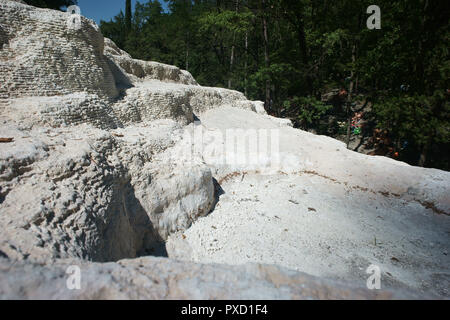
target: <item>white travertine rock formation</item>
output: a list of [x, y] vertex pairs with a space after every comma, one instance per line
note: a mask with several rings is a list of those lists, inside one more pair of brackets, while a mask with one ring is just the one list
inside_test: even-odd
[[49, 96], [73, 93], [79, 91], [87, 91], [106, 98], [115, 98], [118, 94], [113, 75], [109, 67], [107, 58], [103, 55], [104, 45], [103, 37], [99, 31], [97, 25], [90, 20], [82, 17], [81, 30], [67, 28], [67, 14], [53, 10], [36, 8], [16, 2], [6, 1], [0, 1], [0, 32], [2, 40], [0, 55], [0, 98], [11, 98], [27, 96]]
[[106, 38], [104, 54], [112, 61], [112, 68], [115, 73], [116, 78], [123, 87], [129, 84], [129, 80], [122, 78], [125, 73], [126, 77], [134, 82], [149, 80], [159, 80], [163, 81], [197, 86], [198, 84], [189, 72], [180, 69], [174, 66], [164, 64], [156, 62], [133, 59], [129, 54], [122, 50], [110, 39]]
[[97, 261], [109, 261], [146, 254], [146, 250], [155, 250], [169, 233], [185, 229], [200, 215], [208, 214], [214, 203], [214, 188], [210, 170], [202, 164], [187, 163], [182, 166], [167, 162], [164, 158], [158, 155], [173, 144], [178, 126], [175, 122], [162, 120], [143, 127], [129, 127], [121, 131], [126, 138], [118, 137], [109, 132], [82, 125], [69, 130], [65, 129], [22, 131], [11, 125], [0, 128], [0, 136], [15, 136], [15, 142], [8, 147], [0, 150], [1, 217], [0, 249], [11, 257], [36, 259], [40, 261], [57, 257], [71, 257], [86, 258]]
[[182, 123], [187, 124], [194, 120], [194, 114], [198, 115], [210, 109], [226, 106], [232, 106], [253, 111], [255, 106], [253, 102], [246, 100], [245, 96], [239, 92], [225, 89], [204, 87], [169, 83], [156, 80], [152, 80], [136, 84], [136, 86], [127, 90], [124, 98], [112, 105], [113, 110], [118, 117], [124, 124], [128, 124], [143, 121], [150, 121], [163, 118], [172, 118]]
[[[80, 31], [66, 27], [66, 13], [32, 7], [17, 1], [0, 0], [0, 137], [11, 137], [14, 141], [0, 144], [0, 298], [221, 298], [225, 299], [290, 298], [392, 298], [429, 297], [429, 293], [448, 298], [449, 250], [450, 172], [413, 167], [384, 157], [371, 157], [346, 150], [342, 142], [294, 129], [289, 120], [274, 118], [266, 113], [262, 102], [250, 101], [238, 91], [200, 86], [187, 71], [160, 63], [135, 60], [102, 35], [93, 21], [82, 17]], [[238, 129], [246, 139], [246, 130], [276, 132], [277, 149], [250, 165], [223, 162], [227, 156], [254, 156], [251, 150], [226, 150], [226, 133]], [[65, 289], [64, 271], [67, 263], [79, 264], [88, 281], [80, 292]], [[376, 292], [365, 290], [366, 269], [370, 263], [379, 265], [383, 272], [383, 289], [394, 290]], [[242, 265], [250, 262], [277, 265], [318, 276], [322, 279], [274, 266], [261, 265]], [[141, 257], [149, 255], [164, 256], [189, 262], [177, 262], [168, 258]], [[329, 278], [347, 281], [344, 285]], [[205, 265], [212, 263], [241, 265]]]

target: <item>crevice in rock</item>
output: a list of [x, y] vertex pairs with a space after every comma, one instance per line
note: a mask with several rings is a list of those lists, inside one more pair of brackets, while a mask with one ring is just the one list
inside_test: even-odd
[[432, 202], [428, 201], [423, 201], [415, 199], [413, 199], [425, 208], [427, 209], [431, 209], [434, 213], [441, 215], [445, 215], [450, 216], [450, 212], [447, 212], [436, 207], [436, 204]]
[[0, 204], [1, 204], [5, 201], [6, 197], [10, 191], [9, 189], [4, 190], [1, 185], [0, 187]]
[[134, 87], [134, 86], [131, 81], [125, 73], [118, 67], [116, 63], [112, 61], [109, 57], [105, 55], [105, 58], [115, 79], [115, 84], [120, 93], [118, 99], [120, 100], [121, 95], [123, 97], [126, 90], [127, 89]]
[[201, 121], [195, 113], [193, 113], [193, 120], [196, 125], [201, 125]]
[[3, 49], [3, 46], [8, 43], [8, 38], [6, 33], [0, 24], [0, 50]]
[[225, 194], [225, 192], [218, 181], [214, 178], [212, 178], [214, 187], [214, 203], [213, 203], [209, 212], [209, 213], [213, 212], [220, 199], [220, 196], [224, 194]]
[[99, 241], [88, 256], [88, 259], [97, 262], [107, 262], [150, 255], [167, 257], [164, 240], [159, 235], [155, 229], [147, 213], [135, 195], [135, 190], [129, 181], [124, 184], [119, 184], [114, 187], [113, 197], [106, 210], [106, 216], [109, 221], [105, 224], [97, 224], [100, 234]]

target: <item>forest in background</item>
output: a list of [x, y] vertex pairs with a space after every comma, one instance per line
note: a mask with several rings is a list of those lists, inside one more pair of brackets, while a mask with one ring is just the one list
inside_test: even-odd
[[[130, 0], [124, 0], [124, 9], [109, 21], [100, 21], [101, 32], [135, 58], [171, 64], [189, 71], [201, 85], [223, 87], [241, 91], [250, 99], [264, 101], [266, 109], [270, 114], [291, 119], [296, 127], [341, 139], [350, 146], [350, 140], [357, 138], [361, 141], [356, 150], [363, 152], [362, 143], [369, 154], [384, 155], [416, 165], [450, 170], [450, 111], [449, 6], [446, 0], [370, 0], [168, 0], [166, 12], [159, 0], [139, 1], [132, 11]], [[381, 8], [381, 29], [368, 29], [366, 23], [368, 17], [367, 8], [374, 3]], [[77, 1], [67, 0], [28, 0], [30, 4], [50, 3], [54, 6], [63, 6]]]

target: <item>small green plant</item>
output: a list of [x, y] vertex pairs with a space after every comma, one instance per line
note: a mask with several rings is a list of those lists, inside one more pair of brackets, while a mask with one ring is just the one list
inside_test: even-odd
[[287, 112], [297, 110], [297, 116], [295, 120], [297, 120], [300, 128], [305, 129], [315, 128], [319, 125], [319, 121], [327, 112], [332, 106], [324, 104], [324, 103], [314, 97], [309, 96], [305, 97], [294, 97], [288, 100], [284, 101], [283, 105]]

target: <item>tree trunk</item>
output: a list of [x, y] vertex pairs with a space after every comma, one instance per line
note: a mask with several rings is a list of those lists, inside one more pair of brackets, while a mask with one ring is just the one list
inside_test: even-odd
[[125, 16], [126, 30], [127, 35], [130, 33], [131, 29], [132, 11], [131, 4], [131, 0], [126, 0]]
[[244, 93], [246, 97], [248, 97], [247, 86], [247, 78], [248, 60], [248, 33], [246, 30], [245, 37], [245, 57], [244, 74]]
[[308, 50], [306, 40], [305, 30], [304, 29], [303, 17], [299, 12], [298, 19], [298, 27], [297, 25], [298, 31], [298, 37], [300, 48], [301, 54], [301, 58], [304, 65], [307, 65], [308, 61]]
[[186, 59], [185, 63], [186, 71], [189, 71], [189, 42], [187, 42], [186, 47]]
[[230, 71], [228, 82], [228, 88], [231, 89], [232, 85], [232, 76], [233, 68], [234, 58], [235, 46], [234, 43], [231, 49], [230, 60], [230, 68], [229, 73]]
[[427, 159], [427, 155], [429, 147], [429, 144], [427, 143], [423, 146], [419, 159], [418, 164], [418, 166], [423, 167], [424, 167]]
[[[265, 0], [261, 0], [262, 10], [262, 22], [263, 26], [264, 48], [264, 58], [266, 70], [268, 69], [270, 64], [269, 57], [268, 30], [266, 14], [266, 2]], [[265, 106], [267, 110], [271, 111], [271, 100], [270, 83], [270, 79], [266, 79], [265, 84]]]
[[422, 12], [422, 16], [419, 27], [419, 31], [420, 36], [418, 42], [418, 48], [416, 58], [416, 72], [418, 76], [418, 82], [416, 90], [420, 93], [425, 92], [425, 70], [424, 65], [426, 46], [425, 48], [426, 34], [425, 26], [426, 22], [426, 14], [428, 7], [428, 0], [422, 1], [423, 5]]
[[[346, 111], [348, 119], [348, 123], [346, 139], [347, 150], [349, 147], [351, 132], [351, 123], [352, 115], [351, 111], [352, 111], [351, 107], [352, 97], [354, 85], [354, 73], [353, 69], [354, 67], [352, 65], [351, 78], [347, 99], [346, 105]], [[354, 66], [354, 64], [356, 60], [356, 42], [353, 46], [352, 51], [352, 62]]]
[[[303, 19], [303, 13], [298, 12], [300, 13], [297, 14], [297, 19], [298, 23], [297, 28], [298, 38], [300, 49], [301, 56], [301, 60], [304, 68], [308, 65], [308, 49], [306, 41], [306, 37]], [[307, 73], [306, 76], [307, 89], [309, 93], [309, 94], [313, 94], [314, 89], [313, 86], [313, 79], [310, 73]]]
[[[230, 59], [230, 68], [229, 73], [230, 71], [228, 83], [228, 87], [230, 90], [232, 86], [232, 82], [233, 66], [234, 62], [235, 48], [236, 35], [234, 32], [233, 37], [233, 42], [231, 50]], [[238, 13], [239, 7], [239, 0], [236, 0], [235, 10], [237, 14]]]

